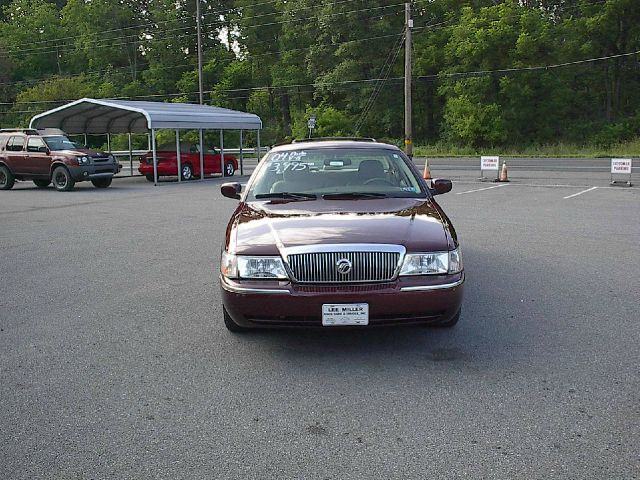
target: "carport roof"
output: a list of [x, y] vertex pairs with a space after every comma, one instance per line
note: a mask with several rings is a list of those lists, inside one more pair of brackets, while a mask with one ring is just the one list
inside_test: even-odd
[[262, 121], [257, 115], [213, 106], [181, 103], [173, 103], [84, 98], [35, 116], [31, 119], [30, 128], [58, 128], [70, 134], [145, 133], [151, 129], [209, 129], [258, 130], [262, 128]]

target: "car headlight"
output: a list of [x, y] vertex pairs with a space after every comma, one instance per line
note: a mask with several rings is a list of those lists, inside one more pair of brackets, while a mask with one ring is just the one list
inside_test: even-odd
[[87, 164], [90, 162], [90, 158], [86, 156], [82, 156], [76, 158], [79, 165], [82, 165]]
[[237, 256], [226, 251], [222, 253], [221, 264], [221, 272], [223, 276], [230, 278], [261, 279], [288, 279], [281, 257], [263, 256], [252, 257], [248, 256]]
[[116, 162], [116, 159], [114, 155], [109, 155], [108, 157], [111, 162], [114, 163]]
[[461, 272], [463, 268], [460, 248], [451, 251], [413, 254], [406, 254], [400, 273], [401, 276], [416, 275], [427, 275], [452, 274]]

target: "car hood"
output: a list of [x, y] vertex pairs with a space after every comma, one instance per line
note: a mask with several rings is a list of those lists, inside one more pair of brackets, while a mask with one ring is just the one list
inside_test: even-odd
[[99, 156], [104, 157], [110, 155], [105, 152], [98, 152], [93, 150], [80, 148], [79, 149], [54, 151], [55, 153], [60, 154], [78, 156]]
[[227, 233], [227, 250], [238, 254], [279, 255], [286, 248], [322, 244], [366, 243], [371, 244], [395, 244], [404, 245], [408, 251], [441, 251], [451, 249], [451, 236], [447, 233], [448, 222], [432, 199], [386, 198], [359, 200], [319, 200], [283, 203], [273, 202], [259, 202], [241, 203], [231, 219]]

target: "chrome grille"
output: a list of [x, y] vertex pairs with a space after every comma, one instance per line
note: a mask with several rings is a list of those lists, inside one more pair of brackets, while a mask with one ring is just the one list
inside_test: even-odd
[[[362, 282], [380, 282], [389, 281], [394, 278], [400, 259], [400, 252], [396, 251], [342, 251], [338, 251], [291, 254], [287, 256], [288, 265], [296, 281], [303, 283], [339, 283]], [[343, 274], [338, 272], [337, 263], [344, 258], [352, 264], [350, 272]]]

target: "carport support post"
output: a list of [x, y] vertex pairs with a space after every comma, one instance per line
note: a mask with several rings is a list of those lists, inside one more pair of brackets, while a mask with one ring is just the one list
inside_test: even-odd
[[110, 137], [110, 133], [107, 133], [107, 150], [110, 154], [111, 152], [111, 146]]
[[133, 164], [132, 145], [132, 135], [130, 131], [128, 134], [129, 159], [130, 167], [130, 176], [133, 176]]
[[220, 148], [221, 152], [220, 153], [221, 157], [220, 161], [221, 167], [221, 176], [223, 177], [225, 176], [224, 165], [224, 140], [223, 131], [221, 128], [220, 133]]
[[201, 128], [199, 131], [199, 148], [200, 170], [200, 177], [202, 181], [204, 178], [204, 150], [203, 131]]
[[156, 132], [154, 128], [153, 130], [152, 128], [150, 137], [153, 162], [154, 170], [154, 186], [157, 186], [158, 182], [158, 172], [157, 163], [156, 140]]
[[257, 130], [257, 162], [259, 163], [261, 158], [260, 157], [261, 153], [260, 138], [260, 130]]
[[176, 152], [177, 156], [178, 178], [178, 182], [181, 182], [181, 156], [180, 141], [179, 130], [177, 129], [175, 130], [176, 136]]
[[241, 176], [244, 175], [243, 170], [243, 131], [241, 128], [240, 133], [240, 149], [239, 153], [240, 159], [240, 172]]
[[85, 149], [88, 145], [87, 144], [88, 140], [87, 135], [88, 134], [84, 133], [84, 143]]

